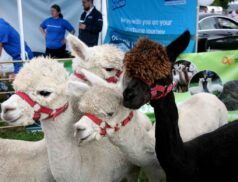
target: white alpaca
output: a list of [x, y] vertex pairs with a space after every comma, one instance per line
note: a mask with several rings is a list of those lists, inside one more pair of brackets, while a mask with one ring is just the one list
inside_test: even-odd
[[25, 181], [34, 182], [51, 182], [55, 181], [50, 171], [49, 164], [45, 142], [44, 140], [37, 142], [31, 142], [15, 140], [0, 139], [0, 182], [27, 182]]
[[203, 134], [208, 133], [228, 123], [228, 113], [227, 109], [223, 103], [215, 96], [213, 94], [205, 93], [200, 93], [195, 95], [194, 95], [189, 99], [183, 103], [178, 105], [179, 120], [178, 122], [180, 133], [181, 136], [184, 142], [191, 140]]
[[[118, 86], [118, 84], [111, 84], [87, 71], [82, 71], [90, 83], [94, 85], [91, 89], [87, 84], [80, 82], [76, 82], [74, 81], [69, 83], [70, 91], [76, 96], [80, 96], [79, 109], [84, 113], [92, 114], [102, 119], [102, 123], [98, 125], [93, 122], [88, 116], [83, 116], [75, 126], [77, 135], [79, 139], [79, 143], [82, 144], [90, 142], [96, 138], [97, 140], [101, 139], [105, 135], [114, 131], [112, 128], [105, 129], [100, 129], [105, 127], [107, 123], [113, 127], [120, 123], [127, 118], [131, 117], [128, 123], [117, 132], [109, 138], [112, 143], [120, 148], [120, 149], [132, 163], [143, 168], [150, 182], [162, 181], [165, 180], [165, 175], [157, 160], [154, 148], [155, 142], [155, 137], [150, 135], [148, 131], [140, 124], [144, 121], [149, 122], [149, 118], [138, 110], [133, 112], [133, 116], [131, 118], [132, 111], [126, 108], [122, 104], [122, 98], [121, 91]], [[86, 134], [89, 137], [85, 139]], [[94, 92], [96, 88], [97, 92]], [[86, 128], [86, 130], [81, 130]]]
[[[92, 72], [105, 80], [110, 83], [116, 83], [120, 78], [122, 71], [123, 62], [124, 54], [122, 51], [111, 44], [107, 44], [91, 47], [89, 47], [76, 37], [71, 34], [67, 35], [67, 40], [72, 50], [72, 52], [75, 57], [73, 60], [73, 71], [74, 73], [70, 76], [70, 80], [80, 81], [88, 83], [85, 76], [81, 71], [82, 68]], [[148, 131], [152, 129], [152, 125], [146, 114], [140, 113], [141, 117], [146, 118], [139, 120], [139, 124]], [[146, 170], [147, 176], [149, 171], [151, 170]]]
[[[116, 83], [120, 78], [122, 72], [124, 53], [113, 45], [109, 44], [100, 45], [92, 47], [89, 47], [75, 36], [70, 33], [67, 37], [67, 41], [70, 46], [75, 57], [73, 60], [73, 72], [75, 72], [70, 76], [70, 80], [86, 82], [85, 78], [85, 74], [81, 73], [81, 69], [85, 69], [95, 74], [111, 83]], [[141, 124], [149, 131], [152, 127], [151, 121], [145, 120], [141, 120]]]
[[176, 63], [178, 64], [174, 64], [172, 74], [173, 72], [173, 82], [176, 86], [175, 90], [178, 92], [184, 92], [188, 90], [188, 86], [189, 82], [194, 74], [197, 72], [196, 69], [196, 67], [192, 64], [191, 63], [189, 67], [181, 63]]
[[[177, 65], [179, 64], [175, 64], [174, 66], [173, 73], [174, 82], [182, 84], [187, 84], [189, 83], [186, 83], [190, 81], [192, 77], [196, 72], [195, 68], [191, 66], [189, 67], [187, 67], [181, 63], [182, 64]], [[184, 72], [186, 72], [188, 77], [188, 81], [186, 81], [185, 74]]]
[[118, 79], [117, 75], [116, 77], [117, 72], [121, 72], [122, 70], [122, 62], [124, 57], [124, 53], [114, 46], [109, 44], [99, 45], [100, 46], [89, 47], [75, 36], [74, 36], [70, 34], [67, 37], [67, 41], [72, 49], [73, 55], [76, 57], [73, 59], [73, 63], [72, 67], [75, 74], [72, 74], [73, 79], [77, 80], [80, 79], [77, 74], [81, 74], [81, 69], [83, 68], [92, 72], [96, 74], [102, 78], [106, 80], [115, 77], [115, 79]]
[[[141, 119], [138, 111], [134, 111], [134, 116], [126, 126], [120, 126], [123, 120], [128, 117], [131, 111], [127, 108], [123, 107], [122, 102], [122, 97], [117, 85], [112, 85], [107, 83], [95, 75], [83, 69], [82, 71], [93, 86], [91, 88], [83, 83], [71, 82], [71, 88], [73, 88], [75, 95], [83, 90], [87, 90], [80, 99], [79, 105], [79, 109], [86, 113], [75, 125], [77, 129], [88, 128], [81, 133], [83, 136], [83, 132], [87, 132], [87, 136], [91, 131], [91, 136], [86, 140], [83, 141], [83, 143], [89, 142], [94, 139], [100, 139], [105, 127], [107, 124], [113, 128], [107, 127], [106, 132], [113, 144], [117, 145], [130, 159], [134, 163], [143, 167], [153, 166], [150, 170], [154, 172], [160, 169], [155, 156], [154, 145], [155, 138], [150, 136], [152, 136], [153, 130], [149, 134], [138, 125], [138, 121]], [[180, 118], [179, 122], [179, 126], [182, 138], [185, 142], [198, 136], [211, 131], [223, 125], [227, 122], [227, 111], [224, 105], [221, 101], [211, 94], [202, 93], [192, 97], [192, 98], [179, 106], [179, 114]], [[120, 128], [119, 131], [115, 132], [115, 126]], [[95, 124], [98, 118], [102, 123]], [[156, 178], [151, 177], [150, 181], [156, 181]], [[96, 119], [90, 115], [96, 116]], [[97, 89], [97, 93], [93, 92]], [[90, 99], [94, 96], [94, 100]], [[201, 118], [205, 120], [201, 122]]]
[[[0, 137], [0, 181], [3, 182], [17, 182], [15, 181], [22, 182], [30, 181], [41, 182], [53, 182], [55, 181], [52, 175], [50, 170], [47, 152], [44, 138], [42, 141], [32, 142], [16, 140], [2, 139]], [[0, 73], [4, 70], [0, 69]], [[8, 65], [4, 67], [9, 67]]]
[[[39, 117], [44, 131], [50, 167], [52, 173], [56, 181], [83, 182], [88, 181], [92, 182], [101, 181], [105, 182], [120, 181], [124, 178], [129, 171], [135, 168], [126, 160], [124, 155], [120, 152], [118, 148], [112, 145], [106, 138], [98, 142], [94, 142], [90, 145], [79, 147], [76, 140], [73, 135], [74, 129], [73, 124], [80, 119], [81, 114], [76, 107], [77, 100], [73, 98], [70, 99], [66, 93], [68, 74], [61, 64], [46, 58], [39, 58], [27, 63], [26, 63], [17, 76], [13, 84], [14, 88], [17, 93], [12, 96], [2, 104], [2, 117], [8, 120], [11, 124], [17, 124], [28, 125], [35, 122], [32, 118], [35, 118]], [[29, 100], [35, 101], [36, 105], [32, 107]], [[40, 111], [40, 115], [38, 115], [37, 111]], [[49, 113], [47, 114], [41, 112], [43, 112]]]
[[[122, 60], [124, 56], [124, 54], [118, 49], [111, 45], [103, 45], [101, 46], [95, 46], [94, 48], [90, 48], [86, 46], [86, 50], [90, 50], [89, 52], [94, 54], [88, 54], [91, 55], [84, 59], [82, 59], [76, 54], [77, 57], [73, 60], [73, 68], [77, 73], [77, 68], [82, 67], [90, 70], [93, 71], [103, 78], [106, 79], [114, 77], [117, 79], [118, 78], [114, 76], [117, 72], [117, 70], [120, 70], [122, 65]], [[83, 46], [84, 44], [79, 40], [75, 37], [69, 35], [69, 42], [72, 46], [74, 48], [73, 50], [79, 46]], [[151, 126], [150, 122], [146, 122], [148, 123], [145, 123], [145, 128], [146, 126], [148, 130], [152, 127]], [[76, 79], [74, 75], [73, 74], [71, 78]], [[47, 156], [46, 152], [45, 154], [37, 154], [39, 155], [43, 155]], [[132, 178], [130, 175], [128, 179]], [[76, 43], [76, 45], [73, 44]], [[82, 53], [81, 56], [83, 55]]]

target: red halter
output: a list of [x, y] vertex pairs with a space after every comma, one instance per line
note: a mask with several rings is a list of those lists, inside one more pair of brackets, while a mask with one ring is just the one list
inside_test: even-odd
[[173, 83], [172, 83], [167, 86], [168, 85], [164, 86], [155, 84], [154, 86], [153, 82], [148, 81], [150, 82], [140, 79], [148, 85], [150, 86], [151, 90], [151, 100], [157, 100], [163, 97], [164, 97], [173, 90], [174, 86]]
[[[123, 73], [119, 70], [116, 70], [116, 72], [115, 76], [110, 77], [105, 79], [108, 83], [117, 83], [118, 79], [119, 81], [120, 75]], [[84, 81], [87, 81], [86, 77], [82, 74], [79, 73], [75, 71], [74, 74], [76, 77]]]
[[68, 103], [67, 103], [63, 106], [55, 110], [48, 108], [44, 107], [40, 105], [36, 102], [31, 99], [26, 93], [19, 91], [15, 93], [29, 104], [34, 110], [34, 114], [33, 119], [35, 121], [39, 121], [40, 117], [41, 117], [41, 113], [48, 114], [48, 117], [44, 120], [52, 118], [53, 121], [55, 121], [55, 118], [62, 113], [68, 108]]
[[78, 78], [84, 81], [87, 81], [86, 77], [82, 74], [78, 73], [79, 72], [74, 71], [74, 75]]
[[114, 76], [107, 78], [106, 79], [107, 82], [112, 83], [117, 83], [118, 79], [119, 81], [120, 75], [123, 73], [119, 70], [116, 70], [116, 72], [115, 76]]
[[134, 115], [134, 113], [132, 112], [130, 112], [129, 116], [126, 118], [120, 123], [116, 124], [116, 126], [115, 127], [111, 127], [110, 125], [106, 123], [107, 124], [103, 127], [100, 126], [103, 121], [101, 119], [94, 115], [87, 113], [83, 114], [86, 116], [90, 119], [96, 124], [100, 127], [100, 135], [102, 136], [106, 136], [107, 132], [106, 128], [107, 129], [109, 128], [114, 129], [115, 132], [120, 130], [121, 125], [122, 126], [125, 126], [130, 122]]

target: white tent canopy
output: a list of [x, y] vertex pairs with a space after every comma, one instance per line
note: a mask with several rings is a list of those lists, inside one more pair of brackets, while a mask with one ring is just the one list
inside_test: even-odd
[[[51, 5], [56, 4], [60, 6], [65, 19], [66, 19], [72, 24], [76, 31], [76, 35], [78, 35], [78, 25], [81, 13], [83, 12], [82, 1], [76, 0], [37, 0], [39, 1], [33, 0], [12, 0], [8, 1], [4, 0], [0, 0], [0, 17], [5, 19], [8, 22], [21, 34], [21, 9], [20, 5], [22, 4], [22, 12], [23, 22], [22, 31], [24, 36], [21, 36], [22, 40], [25, 39], [25, 40], [33, 51], [38, 52], [45, 52], [45, 43], [43, 38], [39, 30], [39, 26], [41, 22], [45, 19], [50, 16], [50, 9]], [[104, 21], [103, 36], [105, 35], [107, 25], [106, 18], [106, 0], [95, 0], [94, 3], [98, 10], [103, 12]], [[102, 40], [100, 38], [100, 43]]]

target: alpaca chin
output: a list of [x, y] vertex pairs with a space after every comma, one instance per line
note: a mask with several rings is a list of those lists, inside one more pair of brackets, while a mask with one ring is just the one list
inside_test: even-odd
[[99, 133], [98, 132], [95, 136], [95, 138], [98, 142], [102, 137], [100, 133]]
[[115, 127], [116, 126], [116, 122], [112, 120], [113, 121], [108, 122], [107, 124], [112, 127]]
[[115, 132], [114, 128], [109, 128], [106, 130], [108, 135], [111, 136], [115, 133]]

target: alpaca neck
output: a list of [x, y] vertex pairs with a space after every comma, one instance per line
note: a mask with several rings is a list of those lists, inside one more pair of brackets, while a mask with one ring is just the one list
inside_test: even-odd
[[185, 78], [185, 84], [189, 84], [188, 83], [190, 79], [189, 78], [188, 71], [186, 69], [183, 71]]
[[[145, 119], [149, 119], [148, 118], [138, 111], [134, 111], [134, 115], [130, 122], [125, 126], [121, 127], [122, 128], [109, 138], [110, 139], [114, 145], [118, 146], [123, 153], [127, 154], [127, 158], [133, 163], [141, 167], [156, 164], [158, 165], [154, 149], [155, 139], [152, 135], [151, 137], [148, 132], [139, 120]], [[118, 115], [115, 119], [119, 122], [123, 121], [128, 116], [131, 111], [125, 108], [118, 114]], [[142, 121], [145, 122], [147, 121]]]
[[209, 93], [208, 86], [208, 82], [207, 81], [203, 81], [202, 84], [203, 90], [208, 93]]
[[80, 114], [73, 114], [72, 104], [69, 104], [69, 108], [58, 116], [55, 122], [51, 119], [46, 120], [41, 122], [43, 130], [45, 134], [46, 143], [50, 166], [52, 172], [54, 177], [55, 177], [56, 181], [79, 181], [80, 165], [80, 157], [79, 148], [73, 136], [74, 129], [73, 124], [80, 119]]
[[155, 115], [156, 121], [156, 153], [161, 165], [165, 170], [168, 176], [169, 173], [170, 174], [174, 175], [176, 173], [180, 174], [179, 173], [182, 164], [186, 163], [184, 145], [179, 132], [178, 123], [178, 112], [173, 92], [170, 92], [168, 95], [161, 99], [152, 101], [151, 104], [154, 108]]
[[186, 80], [184, 72], [182, 71], [177, 72], [179, 73], [179, 79], [180, 77], [179, 82], [180, 84], [184, 84], [186, 82], [185, 78]]

